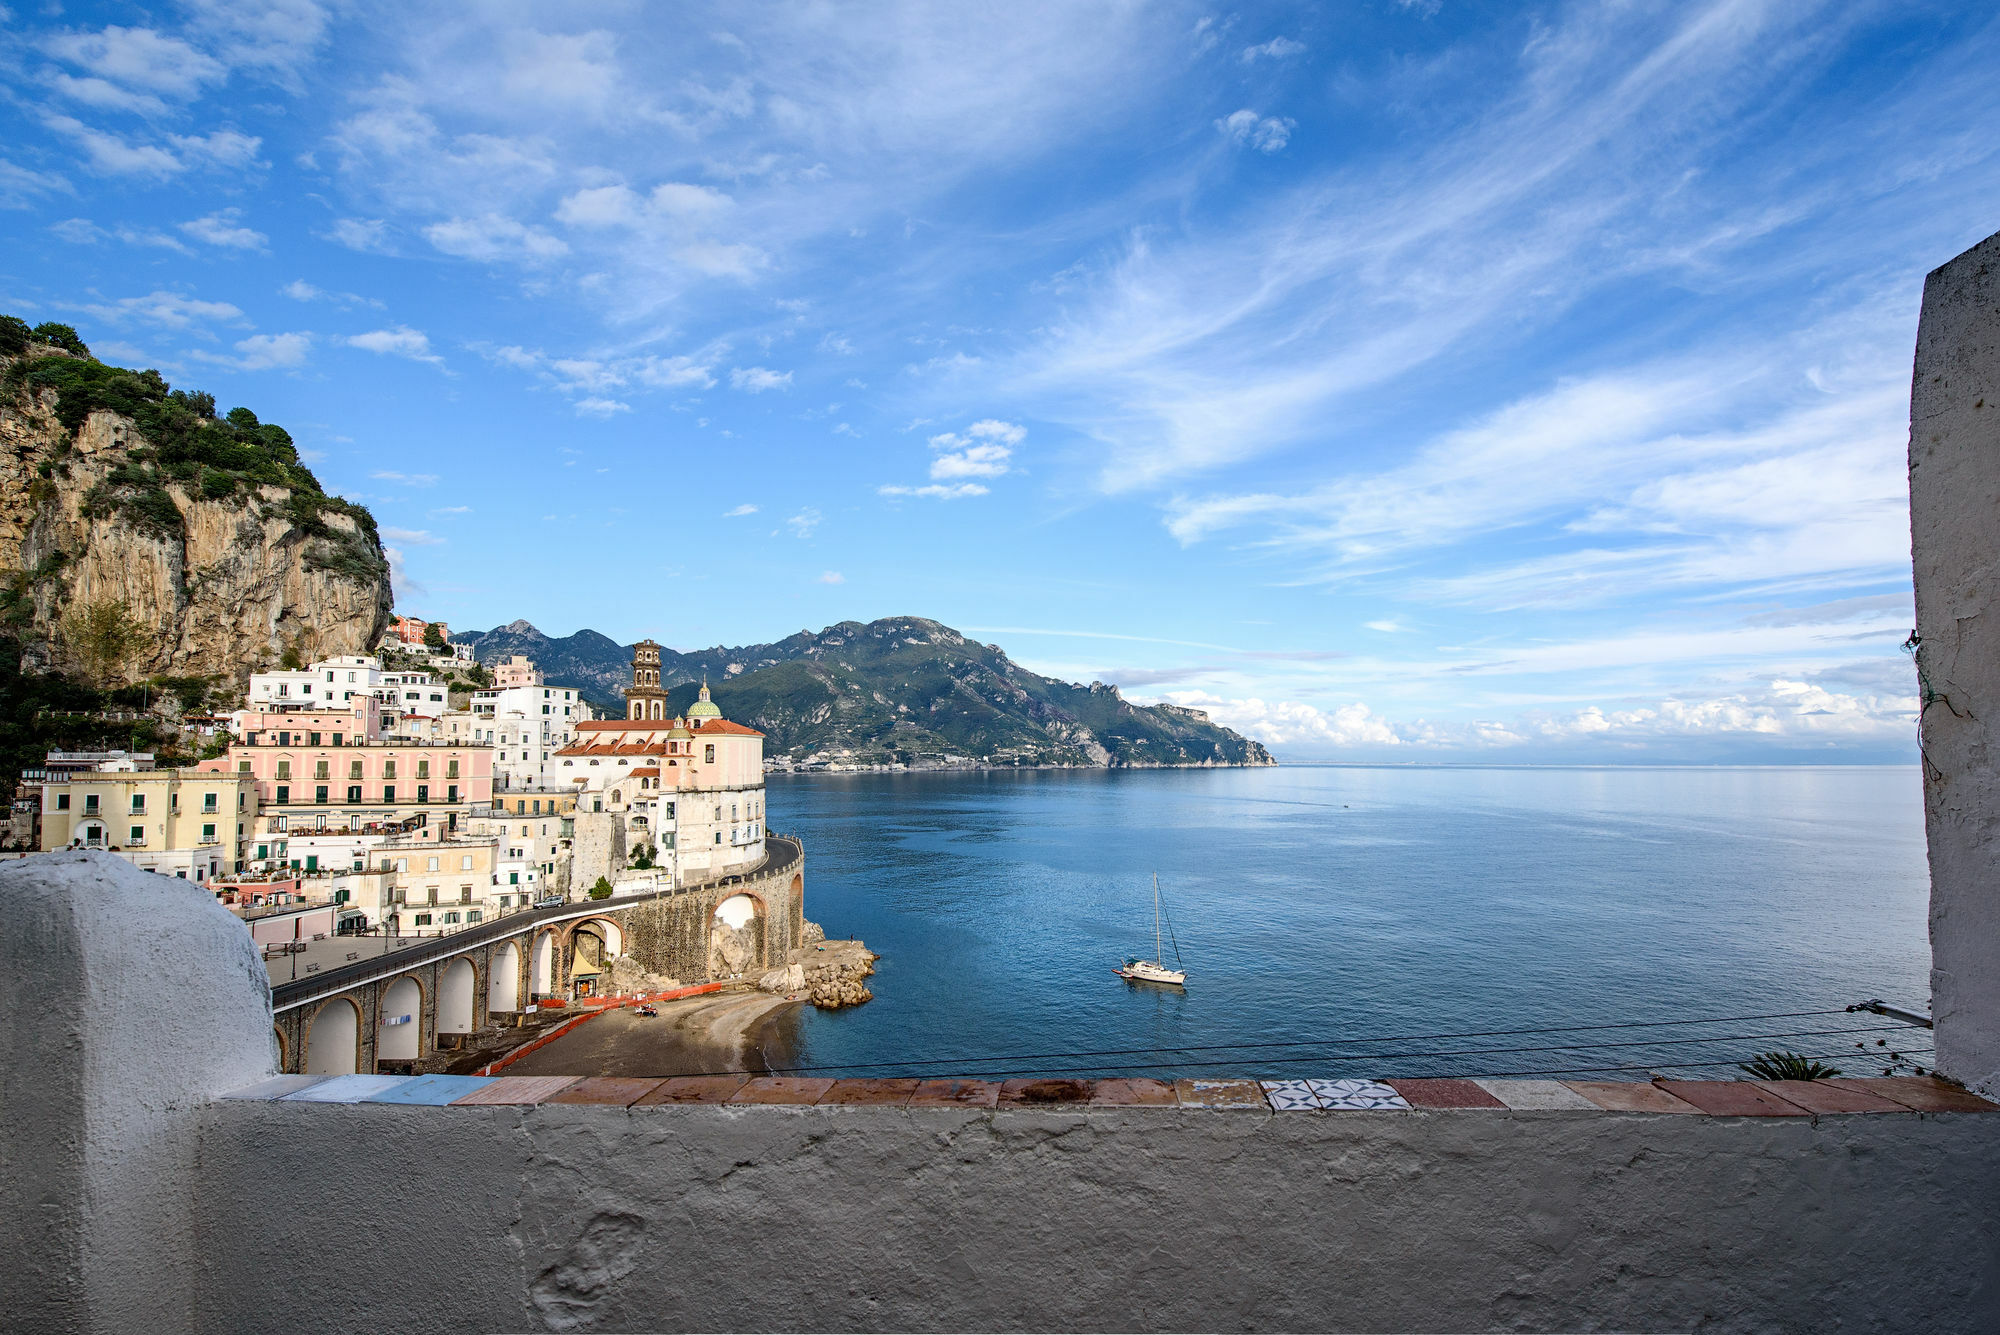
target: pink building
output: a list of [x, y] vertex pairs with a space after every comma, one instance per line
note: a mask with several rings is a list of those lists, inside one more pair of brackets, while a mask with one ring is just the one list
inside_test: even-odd
[[381, 702], [372, 696], [360, 695], [339, 707], [306, 705], [277, 708], [250, 708], [235, 713], [233, 731], [245, 745], [293, 745], [345, 747], [382, 740], [387, 733]]
[[510, 655], [491, 666], [493, 688], [498, 689], [544, 685], [544, 679], [532, 660], [520, 655]]
[[[357, 829], [430, 813], [454, 823], [466, 807], [491, 805], [493, 786], [493, 747], [404, 743], [335, 744], [331, 730], [316, 734], [279, 725], [257, 728], [258, 742], [233, 745], [226, 756], [200, 763], [199, 770], [251, 775], [256, 781], [263, 819], [271, 829], [302, 829], [297, 817], [306, 816], [327, 827]], [[278, 824], [291, 815], [289, 826]]]

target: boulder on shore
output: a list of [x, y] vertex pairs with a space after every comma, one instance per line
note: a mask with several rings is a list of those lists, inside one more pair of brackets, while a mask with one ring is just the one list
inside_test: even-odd
[[837, 941], [810, 940], [790, 954], [793, 968], [801, 971], [803, 984], [816, 1008], [831, 1009], [860, 1004], [872, 999], [873, 995], [863, 981], [873, 973], [877, 957], [858, 940]]

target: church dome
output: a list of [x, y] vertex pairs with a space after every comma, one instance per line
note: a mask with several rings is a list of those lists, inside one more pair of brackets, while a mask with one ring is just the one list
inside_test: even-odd
[[722, 713], [719, 707], [712, 702], [709, 687], [704, 683], [699, 692], [697, 702], [687, 709], [687, 716], [690, 720], [720, 718]]

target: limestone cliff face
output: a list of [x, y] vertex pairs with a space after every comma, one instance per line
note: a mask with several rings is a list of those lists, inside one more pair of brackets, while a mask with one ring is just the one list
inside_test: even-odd
[[307, 657], [369, 651], [383, 633], [392, 607], [389, 578], [378, 540], [346, 513], [321, 512], [302, 529], [288, 488], [267, 485], [212, 500], [182, 481], [163, 485], [181, 522], [162, 526], [135, 523], [129, 510], [90, 504], [138, 450], [142, 459], [150, 447], [131, 420], [109, 411], [92, 411], [73, 436], [55, 416], [56, 393], [24, 388], [0, 396], [0, 570], [22, 572], [32, 606], [17, 613], [28, 658], [47, 665], [60, 660], [60, 629], [70, 608], [107, 599], [122, 603], [141, 629], [141, 643], [124, 666], [128, 680], [159, 675], [217, 674], [240, 679], [255, 668], [274, 665], [287, 647], [296, 646]]

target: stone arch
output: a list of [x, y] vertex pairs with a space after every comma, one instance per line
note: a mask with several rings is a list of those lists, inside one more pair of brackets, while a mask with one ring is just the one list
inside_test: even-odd
[[600, 994], [603, 990], [601, 975], [609, 972], [609, 961], [622, 952], [623, 931], [615, 921], [608, 918], [593, 918], [577, 922], [568, 933], [567, 972], [578, 995]]
[[412, 1061], [421, 1056], [422, 1042], [424, 988], [414, 975], [403, 975], [382, 989], [377, 1038], [377, 1061]]
[[469, 958], [460, 957], [445, 964], [440, 974], [437, 993], [436, 1031], [440, 1034], [469, 1034], [475, 1026], [477, 979], [475, 966]]
[[734, 977], [760, 970], [765, 966], [765, 903], [758, 896], [745, 892], [738, 892], [722, 899], [710, 919], [708, 971], [710, 977]]
[[305, 1026], [304, 1073], [319, 1075], [353, 1074], [358, 1070], [361, 1030], [359, 1008], [351, 998], [337, 997], [326, 1002], [314, 1013]]
[[503, 944], [494, 951], [488, 969], [488, 996], [487, 1007], [489, 1012], [513, 1012], [519, 1010], [520, 951], [512, 941]]
[[290, 1044], [283, 1028], [274, 1024], [273, 1028], [277, 1046], [278, 1055], [277, 1068], [279, 1072], [286, 1072], [290, 1063]]

